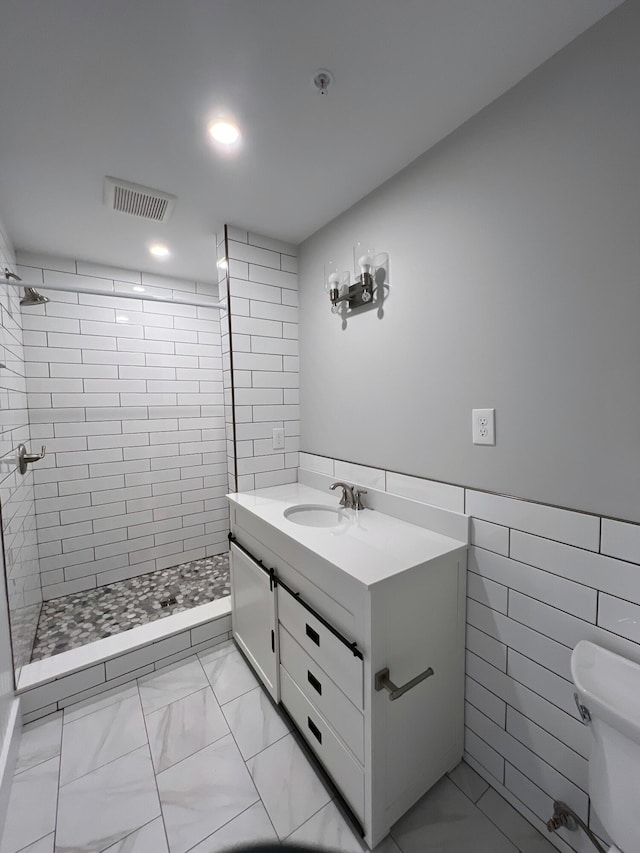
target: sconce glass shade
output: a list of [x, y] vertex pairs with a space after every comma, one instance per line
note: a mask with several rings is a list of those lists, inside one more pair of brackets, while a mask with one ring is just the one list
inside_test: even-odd
[[340, 293], [349, 282], [349, 273], [339, 269], [336, 263], [329, 261], [324, 267], [324, 288], [326, 293], [329, 293], [336, 288]]
[[328, 293], [333, 289], [339, 287], [340, 275], [337, 265], [330, 261], [330, 262], [324, 265], [324, 275], [323, 279], [325, 292]]

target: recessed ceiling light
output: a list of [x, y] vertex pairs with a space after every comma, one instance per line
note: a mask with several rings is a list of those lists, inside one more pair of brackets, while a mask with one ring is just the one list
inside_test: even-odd
[[145, 288], [142, 286], [141, 286], [138, 285], [133, 287], [133, 291], [136, 292], [145, 292]]
[[237, 142], [240, 138], [240, 131], [235, 123], [224, 120], [214, 120], [209, 124], [208, 129], [210, 134], [214, 140], [224, 145], [230, 145]]
[[149, 247], [149, 251], [154, 257], [161, 258], [165, 258], [169, 256], [170, 252], [167, 246], [163, 244], [154, 244]]

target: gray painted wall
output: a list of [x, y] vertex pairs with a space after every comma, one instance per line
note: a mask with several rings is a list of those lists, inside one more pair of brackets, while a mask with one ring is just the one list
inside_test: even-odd
[[[627, 2], [428, 153], [304, 243], [300, 255], [301, 388], [302, 450], [640, 522], [640, 109], [640, 4]], [[323, 285], [323, 265], [330, 259], [352, 269], [352, 244], [364, 239], [390, 255], [390, 294], [381, 320], [374, 311], [350, 319], [345, 330], [330, 311]], [[472, 445], [471, 407], [497, 408], [497, 446]]]

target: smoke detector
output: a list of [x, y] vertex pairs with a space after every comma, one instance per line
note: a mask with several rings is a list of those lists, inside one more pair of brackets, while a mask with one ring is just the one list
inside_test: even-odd
[[172, 212], [176, 202], [176, 196], [148, 187], [111, 177], [104, 177], [104, 204], [110, 209], [156, 222], [167, 222]]
[[325, 95], [329, 87], [333, 80], [333, 75], [328, 69], [319, 69], [315, 74], [313, 80], [313, 84], [320, 95]]

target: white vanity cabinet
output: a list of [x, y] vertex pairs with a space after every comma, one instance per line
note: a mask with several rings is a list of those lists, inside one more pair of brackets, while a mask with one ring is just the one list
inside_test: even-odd
[[[372, 848], [388, 834], [390, 828], [438, 779], [460, 761], [463, 749], [465, 587], [466, 583], [466, 518], [460, 515], [459, 540], [372, 511], [363, 511], [339, 531], [317, 530], [310, 532], [282, 519], [282, 508], [323, 495], [299, 484], [230, 496], [232, 539], [231, 554], [233, 629], [237, 642], [272, 696], [282, 704], [362, 827], [366, 843]], [[391, 691], [419, 677], [423, 679], [396, 697]]]

